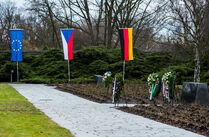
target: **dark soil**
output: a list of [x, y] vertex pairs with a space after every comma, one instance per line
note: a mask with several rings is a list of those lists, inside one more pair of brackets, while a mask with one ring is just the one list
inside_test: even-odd
[[[200, 134], [204, 135], [209, 137], [209, 106], [201, 106], [194, 104], [188, 104], [181, 102], [180, 98], [181, 94], [181, 89], [176, 87], [175, 94], [175, 98], [172, 103], [168, 103], [166, 99], [163, 98], [161, 94], [151, 102], [149, 99], [148, 87], [144, 84], [137, 84], [129, 83], [125, 84], [125, 88], [120, 100], [120, 103], [133, 103], [138, 104], [133, 107], [119, 107], [120, 110], [130, 113], [142, 116], [157, 121], [171, 125], [191, 131]], [[71, 93], [84, 98], [90, 100], [101, 103], [112, 103], [111, 96], [111, 92], [112, 86], [109, 91], [107, 95], [107, 89], [102, 86], [98, 86], [93, 83], [88, 83], [80, 84], [73, 83], [69, 84], [56, 84], [57, 88], [63, 91]]]
[[[60, 90], [67, 92], [69, 92], [78, 96], [94, 101], [100, 103], [112, 103], [112, 87], [109, 87], [108, 94], [107, 92], [107, 88], [105, 88], [102, 86], [98, 86], [94, 83], [89, 83], [81, 84], [73, 83], [69, 84], [65, 83], [66, 84], [60, 84], [54, 85]], [[151, 103], [148, 98], [148, 92], [143, 92], [146, 90], [148, 90], [147, 86], [143, 84], [125, 84], [125, 89], [121, 96], [120, 101], [120, 103], [129, 103], [140, 104]]]

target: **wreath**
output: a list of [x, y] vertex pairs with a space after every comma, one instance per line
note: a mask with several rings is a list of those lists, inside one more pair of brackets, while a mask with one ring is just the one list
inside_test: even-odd
[[118, 102], [122, 93], [124, 87], [124, 83], [123, 78], [121, 74], [116, 74], [114, 80], [113, 78], [113, 82], [111, 83], [113, 83], [112, 98], [113, 99], [112, 102], [114, 103]]
[[103, 76], [103, 79], [102, 79], [104, 83], [104, 85], [106, 88], [110, 86], [109, 85], [112, 81], [112, 76], [111, 72], [105, 72]]
[[149, 89], [150, 96], [150, 100], [154, 99], [152, 98], [158, 96], [160, 92], [161, 86], [160, 87], [161, 82], [160, 79], [160, 75], [157, 73], [153, 73], [149, 75], [147, 80]]
[[163, 90], [163, 96], [167, 98], [168, 100], [169, 103], [171, 98], [172, 100], [174, 97], [175, 84], [176, 76], [174, 73], [175, 72], [167, 72], [162, 76]]

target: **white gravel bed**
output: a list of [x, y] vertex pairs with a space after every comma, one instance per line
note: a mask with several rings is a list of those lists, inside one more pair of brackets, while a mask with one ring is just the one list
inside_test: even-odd
[[114, 108], [112, 104], [102, 104], [93, 102], [68, 93], [63, 92], [59, 91], [53, 87], [46, 86], [42, 84], [10, 84], [21, 94], [29, 100], [35, 107], [39, 109], [43, 112], [50, 118], [61, 126], [65, 128], [70, 130], [72, 134], [76, 137], [198, 137], [202, 136], [189, 131], [164, 124], [139, 116], [120, 111]]

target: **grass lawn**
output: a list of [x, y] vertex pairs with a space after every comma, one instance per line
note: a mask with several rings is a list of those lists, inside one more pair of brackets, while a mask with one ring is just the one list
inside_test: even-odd
[[73, 137], [69, 131], [61, 127], [51, 120], [45, 115], [37, 109], [21, 95], [12, 87], [7, 84], [0, 84], [0, 137]]

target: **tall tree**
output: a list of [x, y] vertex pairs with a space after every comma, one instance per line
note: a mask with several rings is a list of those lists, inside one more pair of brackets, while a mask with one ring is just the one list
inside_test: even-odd
[[[94, 2], [92, 2], [88, 0], [60, 0], [59, 3], [60, 1], [61, 9], [65, 12], [61, 12], [64, 16], [61, 15], [61, 16], [57, 14], [54, 12], [55, 17], [65, 25], [69, 27], [72, 27], [80, 30], [85, 33], [90, 37], [91, 43], [93, 45], [98, 45], [99, 40], [98, 42], [99, 37], [100, 29], [99, 29], [103, 12], [103, 0], [97, 0]], [[69, 23], [68, 18], [71, 17], [71, 19]], [[69, 14], [65, 11], [70, 11], [70, 13]]]
[[[46, 43], [47, 43], [48, 47], [52, 47], [61, 48], [60, 40], [58, 33], [58, 23], [55, 19], [53, 13], [54, 8], [55, 4], [56, 3], [46, 0], [38, 0], [40, 1], [34, 0], [27, 0], [30, 6], [26, 9], [31, 12], [30, 13], [34, 14], [34, 17], [36, 17], [38, 22], [36, 23], [40, 23], [39, 30], [47, 30], [43, 33], [45, 34], [45, 39], [48, 39]], [[46, 28], [41, 28], [44, 27]]]
[[[59, 43], [59, 39], [57, 35], [58, 29], [60, 27], [75, 28], [77, 34], [82, 32], [83, 36], [84, 45], [98, 45], [102, 44], [108, 48], [116, 48], [119, 44], [119, 39], [118, 32], [119, 28], [125, 28], [130, 27], [134, 28], [133, 36], [134, 40], [134, 45], [138, 44], [138, 41], [142, 41], [147, 36], [146, 41], [149, 41], [161, 27], [162, 21], [162, 12], [165, 2], [157, 3], [153, 0], [93, 0], [61, 0], [54, 2], [51, 0], [38, 0], [40, 1], [32, 0], [26, 0], [30, 2], [30, 6], [29, 10], [33, 11], [44, 23], [50, 22], [49, 28], [51, 28], [50, 32], [54, 32], [50, 34], [54, 34], [52, 35], [53, 41]], [[148, 34], [146, 36], [143, 34]]]
[[[119, 0], [121, 1], [115, 0], [107, 0], [107, 12], [105, 15], [107, 19], [107, 27], [104, 29], [107, 29], [107, 47], [111, 49], [112, 40], [116, 37], [118, 38], [118, 30], [120, 28], [125, 28], [130, 27], [134, 28], [133, 36], [134, 40], [133, 39], [134, 45], [138, 42], [137, 41], [141, 35], [142, 31], [153, 28], [153, 26], [156, 26], [155, 29], [158, 30], [160, 25], [158, 24], [160, 24], [159, 20], [163, 21], [162, 20], [160, 13], [165, 4], [165, 2], [163, 2], [159, 4], [155, 3], [157, 2], [153, 0], [146, 1], [148, 0]], [[119, 40], [120, 39], [117, 39], [115, 43], [115, 48], [118, 44]], [[152, 10], [149, 9], [153, 8], [152, 9]]]
[[170, 28], [172, 31], [173, 35], [181, 41], [180, 43], [183, 43], [183, 45], [190, 46], [193, 48], [194, 56], [194, 61], [195, 65], [194, 70], [194, 82], [200, 82], [200, 48], [204, 45], [203, 41], [204, 41], [203, 33], [205, 29], [203, 25], [204, 20], [207, 14], [206, 13], [206, 0], [169, 0], [169, 9], [171, 9], [171, 12], [170, 17], [172, 18], [173, 22], [170, 23]]
[[[133, 27], [137, 30], [134, 32], [134, 45], [139, 37], [142, 30], [146, 30], [151, 27], [160, 22], [157, 22], [160, 14], [159, 13], [163, 6], [162, 4], [156, 8], [151, 12], [151, 7], [154, 3], [154, 0], [149, 0], [148, 2], [145, 0], [97, 0], [93, 1], [87, 0], [59, 0], [59, 4], [57, 4], [57, 9], [63, 9], [58, 15], [54, 10], [54, 15], [58, 21], [62, 22], [64, 25], [72, 27], [80, 30], [88, 35], [91, 41], [91, 45], [97, 45], [102, 43], [108, 48], [117, 47], [119, 41], [118, 36], [118, 29], [121, 27]], [[69, 23], [69, 16], [71, 19]], [[69, 10], [71, 12], [65, 12]]]
[[19, 15], [17, 11], [17, 8], [14, 3], [10, 2], [11, 1], [8, 1], [0, 3], [0, 41], [6, 41], [8, 42], [10, 38], [9, 34], [9, 30], [12, 29], [14, 29], [16, 24], [15, 25], [16, 16], [18, 16]]

